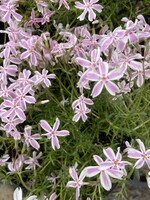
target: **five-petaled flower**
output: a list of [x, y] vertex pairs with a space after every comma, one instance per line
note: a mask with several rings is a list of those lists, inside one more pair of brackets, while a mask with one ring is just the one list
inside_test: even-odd
[[126, 142], [127, 146], [127, 149], [126, 147], [125, 152], [129, 153], [128, 154], [129, 159], [130, 158], [137, 159], [136, 164], [135, 162], [134, 166], [136, 169], [140, 169], [144, 164], [145, 162], [150, 170], [150, 149], [146, 150], [144, 144], [140, 139], [136, 139], [136, 141], [137, 141], [139, 145], [140, 151], [135, 149], [130, 145], [127, 143]]
[[82, 170], [82, 172], [81, 172], [79, 177], [78, 177], [75, 167], [71, 167], [70, 166], [69, 171], [70, 174], [73, 179], [73, 181], [68, 181], [67, 185], [65, 186], [69, 187], [76, 188], [76, 200], [78, 200], [80, 195], [80, 189], [82, 185], [86, 185], [89, 183], [83, 182], [84, 177], [85, 179], [85, 175]]
[[89, 16], [88, 14], [88, 19], [89, 21], [93, 21], [96, 17], [96, 15], [93, 10], [93, 9], [99, 12], [99, 13], [101, 12], [103, 7], [101, 5], [97, 4], [94, 4], [98, 2], [98, 0], [89, 0], [91, 1], [87, 0], [83, 0], [84, 4], [81, 3], [77, 1], [77, 2], [74, 3], [76, 4], [75, 7], [79, 9], [84, 10], [83, 13], [77, 18], [81, 21], [84, 20], [86, 14], [88, 11]]
[[97, 82], [94, 87], [92, 91], [92, 97], [96, 97], [101, 93], [104, 86], [105, 86], [107, 90], [111, 95], [115, 95], [115, 93], [119, 92], [119, 90], [118, 86], [114, 83], [113, 84], [112, 80], [119, 80], [123, 75], [123, 70], [120, 68], [119, 68], [109, 71], [109, 67], [107, 62], [101, 62], [99, 66], [98, 65], [97, 73], [95, 72], [89, 72], [86, 78], [89, 80], [93, 81], [97, 81]]
[[69, 135], [69, 131], [65, 130], [58, 131], [59, 125], [60, 125], [60, 121], [57, 117], [56, 120], [53, 126], [53, 129], [45, 120], [41, 120], [40, 122], [40, 126], [48, 133], [42, 135], [47, 136], [48, 139], [51, 139], [51, 144], [53, 149], [55, 150], [55, 146], [58, 150], [60, 147], [59, 141], [57, 137], [59, 136], [62, 137], [60, 136], [65, 136]]
[[103, 161], [101, 157], [97, 155], [94, 155], [93, 157], [95, 161], [98, 165], [99, 166], [91, 166], [84, 168], [83, 173], [85, 173], [85, 176], [88, 177], [92, 177], [98, 174], [100, 174], [100, 182], [103, 188], [108, 191], [109, 190], [111, 189], [112, 185], [110, 177], [118, 179], [122, 179], [122, 177], [124, 174], [122, 170], [118, 169], [117, 169], [113, 167], [114, 163], [110, 165], [107, 160], [105, 161]]

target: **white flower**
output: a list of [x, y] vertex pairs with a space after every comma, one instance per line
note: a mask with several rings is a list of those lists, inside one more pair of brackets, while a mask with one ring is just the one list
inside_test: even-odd
[[16, 188], [13, 194], [13, 199], [16, 200], [22, 200], [22, 190], [19, 186], [19, 188]]
[[[18, 188], [16, 188], [13, 194], [13, 200], [22, 200], [22, 190], [19, 186]], [[36, 198], [38, 197], [34, 195], [29, 197], [25, 200], [39, 200]]]

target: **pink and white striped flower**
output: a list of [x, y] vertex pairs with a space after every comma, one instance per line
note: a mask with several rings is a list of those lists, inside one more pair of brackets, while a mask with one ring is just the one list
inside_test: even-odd
[[78, 122], [80, 118], [81, 118], [84, 123], [86, 121], [88, 117], [87, 118], [87, 113], [91, 112], [91, 109], [90, 109], [85, 105], [82, 104], [80, 105], [79, 106], [75, 108], [74, 112], [75, 114], [72, 120], [76, 122]]
[[83, 2], [84, 4], [81, 3], [77, 1], [77, 2], [74, 3], [76, 4], [75, 7], [79, 9], [84, 10], [83, 13], [77, 18], [81, 21], [84, 20], [86, 14], [88, 13], [88, 19], [89, 21], [93, 21], [96, 17], [96, 15], [93, 10], [93, 9], [100, 13], [102, 11], [103, 7], [101, 5], [97, 4], [94, 3], [96, 3], [100, 0], [83, 0]]
[[51, 139], [51, 144], [53, 149], [55, 150], [55, 148], [59, 149], [60, 147], [60, 146], [59, 142], [58, 137], [66, 136], [69, 135], [69, 131], [65, 130], [58, 131], [59, 125], [60, 125], [60, 121], [57, 117], [56, 120], [53, 126], [53, 129], [45, 120], [41, 120], [40, 122], [40, 126], [48, 133], [42, 134], [43, 136], [47, 136], [48, 139]]
[[38, 142], [36, 140], [40, 139], [41, 138], [40, 134], [37, 134], [31, 135], [31, 127], [30, 126], [26, 126], [24, 130], [24, 137], [25, 141], [24, 139], [26, 145], [29, 147], [29, 145], [30, 145], [37, 150], [41, 147], [40, 146]]
[[1, 118], [7, 118], [9, 117], [14, 118], [16, 115], [20, 120], [25, 121], [26, 119], [26, 117], [23, 110], [15, 99], [11, 100], [13, 101], [9, 100], [4, 100], [4, 102], [0, 105], [2, 105], [2, 109], [0, 114]]
[[21, 54], [20, 57], [22, 59], [28, 59], [26, 58], [30, 57], [30, 61], [32, 65], [37, 66], [39, 58], [40, 60], [41, 58], [41, 54], [35, 50], [35, 47], [33, 42], [32, 39], [29, 39], [27, 42], [24, 38], [20, 43], [20, 46], [26, 49], [26, 51]]
[[48, 70], [44, 69], [43, 69], [41, 74], [39, 71], [35, 71], [35, 78], [34, 76], [35, 80], [35, 85], [42, 84], [42, 85], [45, 89], [45, 87], [50, 87], [51, 85], [51, 81], [48, 79], [55, 79], [56, 75], [55, 77], [55, 74], [48, 74]]
[[4, 22], [8, 22], [8, 24], [11, 20], [12, 15], [15, 19], [15, 20], [20, 21], [21, 21], [22, 17], [21, 15], [16, 12], [15, 13], [16, 9], [15, 5], [10, 2], [11, 3], [9, 3], [6, 5], [1, 5], [0, 7], [0, 11], [4, 12], [4, 14], [2, 18]]
[[79, 178], [77, 173], [75, 167], [70, 167], [69, 170], [69, 172], [71, 176], [73, 179], [73, 181], [68, 181], [67, 185], [65, 186], [68, 187], [76, 188], [76, 200], [78, 200], [80, 195], [80, 190], [81, 186], [86, 185], [89, 183], [83, 182], [84, 177], [85, 179], [85, 175], [82, 170], [81, 174], [80, 172]]
[[27, 109], [26, 103], [33, 104], [35, 104], [36, 100], [33, 96], [27, 94], [32, 90], [30, 85], [26, 85], [21, 91], [21, 89], [17, 89], [16, 92], [16, 100], [24, 111], [25, 110]]
[[145, 147], [144, 143], [139, 139], [136, 139], [136, 140], [139, 145], [140, 151], [135, 149], [127, 143], [127, 149], [126, 147], [125, 152], [127, 152], [129, 158], [132, 158], [137, 160], [135, 164], [134, 165], [135, 168], [138, 169], [142, 168], [145, 163], [146, 163], [149, 169], [150, 169], [150, 149], [146, 150]]
[[115, 93], [119, 92], [119, 90], [118, 86], [114, 83], [111, 81], [115, 80], [119, 80], [123, 75], [123, 70], [120, 68], [109, 71], [109, 67], [107, 62], [101, 62], [99, 66], [98, 67], [97, 73], [95, 72], [89, 72], [87, 76], [85, 77], [89, 80], [93, 81], [97, 81], [97, 82], [94, 87], [92, 91], [92, 97], [96, 97], [101, 93], [104, 86], [105, 86], [107, 90], [111, 95], [115, 95]]
[[111, 189], [112, 185], [110, 177], [121, 180], [123, 175], [125, 174], [120, 169], [116, 169], [112, 168], [112, 163], [111, 166], [106, 162], [108, 161], [103, 161], [101, 157], [97, 155], [94, 155], [93, 157], [95, 161], [98, 165], [99, 166], [91, 166], [84, 168], [83, 173], [84, 173], [86, 177], [92, 177], [98, 174], [100, 174], [100, 182], [103, 188], [108, 191], [109, 190]]
[[35, 151], [33, 151], [33, 157], [29, 157], [29, 159], [27, 159], [23, 162], [28, 165], [25, 169], [31, 169], [35, 170], [36, 168], [36, 166], [41, 167], [38, 161], [38, 159], [42, 156], [42, 152], [40, 152], [37, 156], [37, 152]]

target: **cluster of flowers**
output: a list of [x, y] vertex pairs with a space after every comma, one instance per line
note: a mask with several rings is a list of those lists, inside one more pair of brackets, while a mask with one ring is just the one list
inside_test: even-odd
[[[67, 183], [67, 187], [71, 187], [76, 189], [76, 200], [78, 200], [80, 195], [80, 190], [81, 186], [87, 185], [91, 184], [87, 182], [83, 182], [84, 178], [88, 177], [92, 177], [97, 175], [99, 174], [100, 183], [103, 188], [108, 191], [112, 188], [111, 178], [112, 179], [113, 178], [121, 180], [125, 176], [127, 175], [127, 172], [125, 168], [126, 165], [132, 165], [130, 162], [126, 161], [122, 161], [122, 156], [120, 152], [120, 148], [118, 148], [116, 155], [113, 150], [114, 149], [108, 148], [107, 149], [103, 149], [103, 152], [106, 157], [106, 158], [105, 162], [100, 156], [96, 155], [93, 156], [94, 160], [97, 164], [97, 166], [91, 166], [85, 167], [82, 171], [78, 177], [78, 175], [76, 171], [76, 166], [72, 167], [70, 167], [69, 171], [70, 175], [73, 179], [74, 180]], [[127, 153], [127, 157], [130, 158], [137, 160], [134, 165], [134, 168], [139, 169], [146, 163], [149, 169], [150, 169], [150, 149], [146, 150], [144, 145], [142, 141], [140, 139], [136, 139], [139, 145], [140, 150], [134, 149], [127, 141], [126, 144], [127, 148], [123, 151]]]
[[[34, 10], [31, 13], [30, 19], [21, 27], [22, 16], [17, 12], [18, 0], [1, 0], [0, 11], [0, 20], [9, 26], [4, 30], [0, 30], [0, 33], [4, 33], [8, 35], [8, 42], [0, 46], [1, 51], [0, 56], [3, 60], [3, 64], [0, 68], [0, 95], [2, 102], [0, 105], [1, 130], [5, 131], [8, 138], [10, 136], [26, 145], [26, 147], [32, 147], [38, 151], [41, 145], [36, 141], [42, 139], [40, 134], [31, 134], [32, 127], [26, 125], [22, 134], [16, 127], [26, 121], [26, 115], [30, 104], [36, 104], [35, 94], [41, 91], [41, 87], [48, 88], [51, 86], [51, 79], [55, 79], [56, 75], [50, 72], [48, 67], [49, 63], [53, 66], [59, 61], [61, 62], [63, 57], [66, 63], [80, 65], [81, 69], [78, 73], [80, 78], [77, 84], [80, 94], [79, 98], [73, 102], [72, 107], [75, 113], [73, 121], [77, 122], [80, 118], [85, 122], [87, 119], [87, 114], [91, 110], [86, 106], [95, 104], [91, 99], [84, 96], [84, 89], [91, 90], [90, 81], [95, 82], [91, 95], [94, 98], [101, 94], [104, 87], [112, 96], [130, 92], [134, 85], [134, 81], [136, 78], [136, 86], [141, 87], [144, 83], [144, 81], [150, 78], [150, 44], [149, 40], [150, 36], [150, 27], [146, 22], [143, 16], [139, 15], [134, 22], [126, 18], [121, 19], [125, 24], [123, 29], [121, 26], [112, 31], [109, 30], [107, 26], [101, 29], [100, 34], [91, 34], [86, 26], [71, 28], [68, 27], [64, 28], [60, 25], [53, 24], [62, 38], [62, 42], [58, 42], [50, 37], [50, 33], [44, 31], [40, 36], [32, 33], [33, 27], [38, 28], [40, 27], [39, 23], [44, 24], [49, 21], [52, 16], [56, 12], [49, 10], [48, 3], [38, 0], [35, 1], [40, 17], [36, 18]], [[99, 166], [91, 166], [84, 169], [78, 178], [75, 168], [70, 168], [70, 174], [75, 181], [68, 182], [67, 187], [76, 187], [76, 199], [79, 199], [79, 190], [82, 185], [87, 184], [82, 181], [86, 177], [91, 177], [100, 174], [100, 181], [102, 186], [108, 191], [111, 187], [111, 182], [110, 177], [120, 179], [126, 174], [125, 165], [130, 164], [126, 161], [121, 161], [122, 157], [119, 148], [116, 156], [111, 148], [103, 150], [107, 158], [104, 162], [101, 157], [95, 155], [94, 159]], [[10, 158], [8, 154], [4, 155], [0, 161], [1, 166], [8, 165], [9, 173], [19, 172], [24, 164], [28, 166], [24, 169], [35, 169], [40, 166], [38, 160], [42, 155], [42, 151], [37, 155], [37, 151], [33, 151], [33, 158], [26, 155], [20, 155], [11, 162], [7, 162]], [[54, 150], [61, 148], [57, 137], [70, 135], [68, 130], [57, 131], [61, 121], [57, 118], [52, 128], [43, 118], [40, 122], [40, 126], [47, 132], [42, 135], [51, 140], [51, 145]], [[76, 8], [83, 10], [83, 12], [78, 18], [83, 21], [87, 13], [89, 21], [95, 20], [96, 16], [94, 10], [101, 12], [103, 7], [97, 3], [97, 0], [84, 0], [83, 4], [79, 2], [74, 3]], [[137, 140], [140, 146], [141, 152], [136, 150], [127, 144], [128, 157], [138, 159], [134, 168], [141, 168], [145, 161], [150, 168], [150, 150], [145, 151], [144, 144], [139, 140]], [[59, 10], [63, 4], [69, 11], [70, 8], [66, 0], [59, 0]], [[21, 190], [18, 189], [13, 196], [19, 195], [20, 200], [22, 197]], [[28, 199], [36, 199], [35, 196]], [[53, 4], [58, 2], [53, 0]], [[30, 69], [26, 69], [25, 64]], [[45, 100], [39, 103], [45, 103]]]

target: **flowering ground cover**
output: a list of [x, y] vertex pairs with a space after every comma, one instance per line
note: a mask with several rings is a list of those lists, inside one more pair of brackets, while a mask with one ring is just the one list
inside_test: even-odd
[[[118, 199], [122, 199], [126, 189], [126, 184], [134, 175], [138, 177], [139, 169], [146, 167], [148, 172], [150, 168], [150, 134], [149, 130], [150, 122], [150, 30], [149, 20], [150, 14], [148, 9], [149, 1], [111, 1], [85, 0], [81, 1], [63, 0], [35, 0], [31, 1], [15, 0], [0, 0], [0, 17], [1, 25], [0, 36], [1, 40], [0, 51], [0, 171], [0, 179], [3, 183], [10, 182], [18, 185], [13, 196], [14, 200], [37, 200], [52, 200], [56, 199], [65, 200], [91, 200], [104, 199], [115, 184], [120, 184], [121, 191], [115, 194]], [[150, 188], [149, 172], [146, 177]]]

